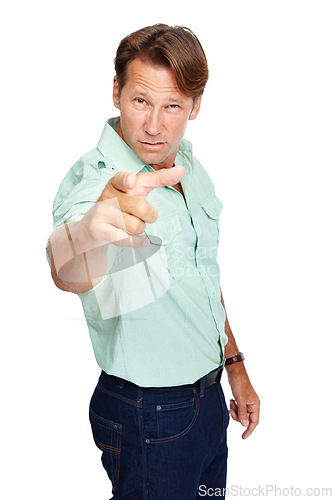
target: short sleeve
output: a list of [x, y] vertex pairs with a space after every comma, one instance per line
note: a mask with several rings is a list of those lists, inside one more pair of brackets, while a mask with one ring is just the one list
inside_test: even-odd
[[[60, 226], [69, 222], [81, 220], [85, 214], [94, 204], [98, 199], [103, 191], [108, 181], [115, 173], [110, 167], [106, 168], [105, 164], [101, 159], [101, 155], [94, 150], [88, 153], [79, 160], [67, 173], [61, 183], [58, 190], [53, 203], [53, 232]], [[49, 238], [46, 245], [46, 256], [49, 263], [50, 263], [47, 249]]]
[[205, 206], [212, 206], [211, 210], [215, 212], [217, 211], [219, 215], [223, 207], [222, 201], [218, 198], [216, 194], [214, 185], [207, 171], [197, 159], [193, 156], [193, 162], [195, 174], [194, 173], [195, 183], [195, 187], [196, 191], [199, 201], [205, 200]]
[[104, 162], [100, 161], [98, 156], [95, 158], [90, 158], [88, 153], [78, 161], [66, 175], [61, 183], [53, 203], [53, 216], [54, 228], [62, 224], [75, 220], [81, 219], [86, 212], [90, 209], [97, 200], [104, 189], [106, 184], [115, 172], [110, 169], [105, 168]]

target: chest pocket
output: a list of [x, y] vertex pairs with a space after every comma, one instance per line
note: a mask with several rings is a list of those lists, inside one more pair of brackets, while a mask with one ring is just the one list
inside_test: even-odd
[[175, 278], [176, 270], [176, 263], [173, 263], [174, 248], [173, 243], [176, 243], [177, 236], [181, 233], [182, 229], [178, 214], [159, 216], [157, 220], [154, 224], [147, 224], [145, 234], [149, 238], [151, 245], [156, 245], [160, 247], [158, 251], [162, 264], [167, 267], [168, 270], [172, 277]]
[[217, 249], [219, 241], [219, 219], [223, 206], [220, 200], [214, 195], [199, 202], [201, 207], [199, 224], [200, 228], [199, 244], [202, 248], [206, 248], [208, 251], [210, 256], [214, 255], [214, 259], [217, 254]]

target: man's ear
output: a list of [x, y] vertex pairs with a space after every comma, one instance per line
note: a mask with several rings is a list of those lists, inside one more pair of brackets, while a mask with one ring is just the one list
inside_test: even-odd
[[195, 119], [199, 112], [201, 104], [202, 96], [201, 96], [196, 99], [198, 100], [196, 100], [190, 115], [189, 118], [189, 120], [191, 120]]
[[113, 85], [113, 102], [114, 106], [118, 109], [120, 109], [119, 89], [118, 83], [116, 77], [117, 76], [114, 76]]

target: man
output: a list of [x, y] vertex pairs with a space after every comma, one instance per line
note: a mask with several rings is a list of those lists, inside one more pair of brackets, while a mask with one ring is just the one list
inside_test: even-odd
[[208, 78], [208, 66], [201, 44], [190, 29], [159, 24], [141, 29], [122, 40], [116, 51], [113, 103], [121, 115], [107, 122], [97, 147], [82, 158], [66, 175], [55, 198], [53, 209], [55, 227], [47, 245], [53, 280], [60, 289], [77, 293], [82, 302], [97, 361], [103, 372], [90, 402], [90, 419], [95, 443], [102, 451], [102, 461], [112, 483], [114, 497], [119, 499], [190, 500], [209, 494], [223, 495], [226, 480], [227, 458], [226, 432], [229, 416], [220, 382], [221, 373], [224, 363], [234, 398], [231, 402], [230, 415], [245, 427], [244, 440], [252, 433], [259, 420], [259, 400], [250, 382], [225, 313], [216, 258], [219, 233], [219, 217], [222, 207], [207, 173], [192, 154], [191, 144], [183, 139], [187, 123], [198, 115], [204, 88]]

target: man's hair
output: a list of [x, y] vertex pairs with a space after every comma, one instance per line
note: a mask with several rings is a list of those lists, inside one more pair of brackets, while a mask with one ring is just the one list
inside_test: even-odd
[[127, 71], [130, 62], [137, 58], [148, 61], [159, 66], [169, 67], [174, 73], [179, 90], [186, 95], [192, 97], [195, 101], [203, 92], [208, 79], [208, 66], [205, 54], [201, 45], [198, 39], [192, 31], [188, 28], [179, 26], [171, 27], [165, 24], [154, 24], [156, 25], [146, 27], [130, 34], [121, 41], [117, 50], [115, 62], [116, 77], [120, 92], [126, 83]]

